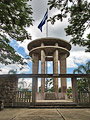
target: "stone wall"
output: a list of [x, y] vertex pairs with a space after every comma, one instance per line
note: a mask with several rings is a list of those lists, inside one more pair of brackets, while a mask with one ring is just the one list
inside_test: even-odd
[[0, 111], [4, 109], [4, 104], [3, 100], [0, 100]]
[[1, 103], [3, 100], [3, 103], [1, 105], [3, 104], [5, 107], [13, 107], [14, 101], [15, 103], [16, 93], [18, 89], [18, 78], [14, 75], [8, 75], [7, 79], [6, 77], [0, 78], [0, 99]]

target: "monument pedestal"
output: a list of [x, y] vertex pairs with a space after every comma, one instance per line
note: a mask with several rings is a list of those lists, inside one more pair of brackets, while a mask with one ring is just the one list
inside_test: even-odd
[[48, 92], [44, 93], [37, 93], [36, 97], [37, 95], [36, 99], [37, 97], [37, 100], [63, 100], [67, 99], [67, 97], [66, 93], [59, 93], [51, 92]]
[[57, 100], [57, 96], [55, 92], [50, 92], [52, 93], [47, 92], [46, 94], [45, 92], [45, 100]]

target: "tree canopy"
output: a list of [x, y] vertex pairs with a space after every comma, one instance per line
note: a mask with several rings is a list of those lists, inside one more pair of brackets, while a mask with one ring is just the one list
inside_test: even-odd
[[[80, 92], [83, 91], [84, 92], [89, 91], [90, 93], [90, 78], [82, 78], [77, 80], [79, 81], [77, 82], [78, 84], [77, 83], [78, 87], [78, 91]], [[87, 65], [80, 65], [78, 68], [73, 71], [73, 74], [90, 74], [90, 61], [85, 64]]]
[[[0, 0], [0, 62], [3, 64], [8, 65], [6, 64], [16, 63], [16, 62], [20, 64], [24, 64], [26, 62], [23, 62], [23, 58], [18, 54], [16, 52], [10, 45], [9, 43], [10, 43], [9, 39], [14, 39], [18, 41], [22, 41], [21, 42], [26, 39], [31, 39], [31, 37], [29, 33], [27, 32], [26, 27], [28, 27], [33, 24], [32, 23], [33, 20], [31, 14], [32, 16], [32, 10], [31, 5], [27, 2], [30, 0]], [[7, 59], [11, 60], [10, 63]], [[7, 39], [7, 35], [9, 36]]]
[[50, 20], [52, 24], [54, 24], [56, 20], [60, 20], [62, 22], [64, 18], [68, 17], [69, 25], [68, 25], [66, 29], [65, 27], [66, 34], [71, 36], [72, 37], [70, 41], [71, 42], [73, 43], [71, 44], [77, 45], [77, 44], [81, 46], [85, 46], [87, 47], [86, 51], [89, 52], [90, 52], [90, 32], [87, 36], [87, 38], [84, 37], [85, 31], [88, 29], [90, 29], [90, 3], [86, 0], [49, 0], [48, 4], [50, 7], [49, 6], [50, 10], [53, 8], [57, 8], [55, 9], [60, 10], [60, 13], [56, 15], [55, 15], [52, 17], [50, 17], [49, 22]]

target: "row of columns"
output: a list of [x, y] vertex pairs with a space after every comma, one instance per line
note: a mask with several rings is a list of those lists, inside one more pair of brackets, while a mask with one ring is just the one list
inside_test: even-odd
[[[62, 74], [66, 74], [66, 54], [62, 55], [60, 55], [60, 58], [59, 58], [58, 59], [59, 54], [57, 48], [54, 52], [53, 57], [53, 74], [58, 74], [58, 60], [60, 59], [60, 72]], [[32, 59], [34, 60], [33, 63], [32, 70], [33, 68], [32, 73], [34, 74], [38, 74], [39, 64], [39, 58], [38, 54], [32, 54]], [[41, 74], [45, 74], [45, 51], [42, 49], [41, 52]], [[67, 91], [67, 83], [66, 78], [61, 78], [61, 92], [62, 92], [66, 93]], [[54, 78], [53, 80], [53, 84], [54, 90], [57, 94], [58, 92], [58, 78]], [[44, 93], [45, 91], [45, 78], [41, 78], [41, 93]], [[44, 45], [44, 43], [41, 43], [42, 48], [43, 47]], [[56, 43], [55, 46], [58, 46], [58, 43]], [[38, 87], [38, 79], [36, 84], [37, 84]], [[35, 88], [38, 89], [38, 88], [39, 87]]]
[[[74, 103], [78, 103], [78, 98], [77, 85], [77, 78], [73, 77], [71, 79], [72, 83], [72, 87], [73, 101]], [[36, 89], [37, 78], [33, 78], [32, 91], [32, 104], [35, 105], [36, 101], [36, 91], [35, 87]]]

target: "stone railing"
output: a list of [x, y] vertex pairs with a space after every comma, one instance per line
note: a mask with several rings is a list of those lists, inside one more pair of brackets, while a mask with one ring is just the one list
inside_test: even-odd
[[[16, 75], [7, 75], [5, 76], [4, 74], [4, 77], [0, 76], [0, 100], [2, 104], [0, 105], [4, 104], [5, 107], [13, 106], [13, 102], [15, 101], [16, 92], [18, 88], [18, 79]], [[3, 100], [4, 103], [2, 103]]]
[[78, 103], [81, 104], [90, 104], [90, 92], [79, 92], [78, 95]]
[[16, 92], [17, 94], [17, 90], [18, 84], [17, 86], [18, 82], [18, 78], [31, 78], [33, 79], [32, 86], [32, 104], [34, 105], [36, 102], [36, 98], [37, 84], [36, 85], [37, 81], [37, 78], [71, 78], [72, 84], [73, 101], [74, 103], [78, 103], [78, 99], [77, 86], [77, 78], [90, 78], [90, 74], [21, 74], [11, 75], [5, 74], [7, 75], [3, 74], [5, 75], [0, 75], [0, 94], [1, 92], [0, 97], [0, 101], [4, 101], [4, 106], [6, 107], [13, 106], [14, 101], [15, 103]]

